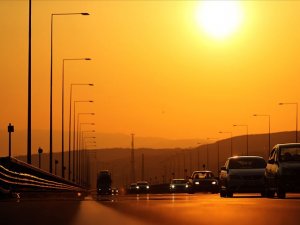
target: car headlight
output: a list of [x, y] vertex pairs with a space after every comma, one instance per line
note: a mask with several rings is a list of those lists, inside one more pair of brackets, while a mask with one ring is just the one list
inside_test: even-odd
[[171, 188], [174, 189], [175, 187], [174, 183], [172, 186], [171, 184]]
[[136, 189], [139, 189], [139, 186], [136, 186]]
[[216, 181], [212, 181], [212, 185], [216, 185], [218, 183]]
[[184, 186], [187, 188], [190, 186], [187, 184]]
[[148, 189], [151, 187], [147, 186], [145, 187]]
[[197, 181], [194, 183], [197, 185], [199, 185], [199, 182]]

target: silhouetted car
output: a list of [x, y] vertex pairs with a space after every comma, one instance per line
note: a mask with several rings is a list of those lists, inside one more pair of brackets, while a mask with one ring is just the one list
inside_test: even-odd
[[111, 190], [111, 185], [112, 181], [111, 178], [111, 174], [106, 170], [102, 170], [104, 171], [100, 171], [97, 177], [97, 194], [100, 195], [110, 195], [112, 193]]
[[136, 192], [139, 193], [149, 193], [150, 189], [150, 186], [148, 182], [146, 181], [138, 181], [136, 185]]
[[270, 154], [266, 169], [265, 168], [266, 188], [266, 195], [273, 198], [276, 192], [278, 198], [286, 198], [286, 192], [300, 192], [300, 143], [292, 143], [290, 144], [277, 144], [273, 149]]
[[236, 157], [231, 157], [226, 160], [225, 166], [221, 167], [220, 178], [219, 177], [220, 195], [222, 197], [232, 197], [234, 193], [260, 193], [263, 197], [265, 193], [265, 182], [264, 176], [266, 164], [265, 160], [261, 157], [257, 156], [234, 156]]
[[219, 189], [218, 186], [218, 180], [216, 179], [211, 171], [194, 171], [191, 176], [188, 183], [189, 187], [188, 186], [189, 192], [190, 193], [199, 192], [203, 191], [204, 192], [208, 192], [217, 193]]
[[188, 192], [189, 189], [188, 180], [184, 179], [172, 179], [172, 181], [171, 181], [169, 189], [171, 190], [169, 191], [173, 193], [178, 192]]

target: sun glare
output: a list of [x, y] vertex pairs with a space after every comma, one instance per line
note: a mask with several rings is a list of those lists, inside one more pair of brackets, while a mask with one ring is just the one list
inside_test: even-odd
[[227, 37], [234, 33], [238, 28], [241, 24], [243, 19], [243, 14], [242, 9], [238, 1], [227, 1], [223, 0], [221, 1], [202, 1], [197, 12], [197, 20], [206, 33], [213, 37], [217, 39], [222, 39]]

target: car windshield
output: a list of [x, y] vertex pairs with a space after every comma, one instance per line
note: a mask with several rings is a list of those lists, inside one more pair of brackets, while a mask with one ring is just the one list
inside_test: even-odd
[[172, 184], [183, 184], [187, 183], [187, 181], [182, 179], [183, 180], [172, 180]]
[[266, 163], [264, 159], [260, 158], [252, 158], [248, 157], [250, 158], [235, 158], [230, 160], [228, 168], [231, 169], [253, 169], [264, 168], [266, 167]]
[[280, 149], [280, 155], [279, 160], [282, 161], [300, 161], [300, 147], [283, 147], [281, 148]]
[[195, 173], [193, 177], [193, 178], [198, 179], [203, 179], [212, 178], [213, 176], [213, 174], [209, 172], [197, 172], [199, 173]]

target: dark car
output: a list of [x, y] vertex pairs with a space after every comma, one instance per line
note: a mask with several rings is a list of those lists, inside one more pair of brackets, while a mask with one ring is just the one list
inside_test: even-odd
[[286, 198], [286, 192], [300, 192], [300, 143], [291, 143], [289, 144], [277, 144], [273, 149], [270, 154], [268, 162], [265, 170], [266, 186], [266, 195], [269, 197], [274, 197], [276, 192], [278, 198]]
[[150, 186], [148, 182], [146, 181], [138, 181], [136, 184], [136, 193], [149, 193], [150, 189]]
[[261, 193], [262, 196], [264, 196], [265, 190], [265, 184], [264, 173], [266, 165], [265, 161], [262, 157], [258, 156], [235, 156], [227, 159], [225, 166], [221, 167], [220, 178], [219, 177], [220, 195], [222, 197], [232, 197], [234, 193]]
[[201, 192], [206, 192], [217, 193], [219, 189], [218, 186], [218, 181], [214, 176], [214, 174], [210, 171], [194, 171], [192, 174], [191, 178], [190, 178], [188, 183], [189, 187], [189, 193]]
[[170, 186], [169, 188], [171, 193], [180, 192], [188, 192], [189, 189], [188, 180], [184, 179], [172, 179], [171, 184], [170, 182]]
[[108, 170], [102, 170], [104, 171], [100, 171], [97, 177], [97, 194], [100, 195], [110, 195], [112, 194], [111, 185], [112, 182], [111, 175]]

